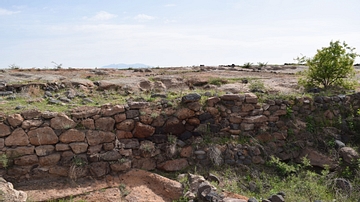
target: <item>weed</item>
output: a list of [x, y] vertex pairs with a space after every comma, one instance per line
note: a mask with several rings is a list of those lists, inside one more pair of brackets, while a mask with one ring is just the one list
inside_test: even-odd
[[306, 119], [306, 130], [311, 133], [315, 133], [315, 121], [313, 117], [311, 116], [307, 116]]
[[122, 197], [125, 197], [130, 194], [130, 191], [126, 189], [126, 185], [122, 183], [121, 183], [118, 188], [119, 188], [120, 191], [122, 195]]
[[287, 106], [286, 109], [286, 115], [284, 115], [288, 118], [292, 118], [291, 117], [293, 113], [293, 111], [291, 107], [289, 106]]
[[167, 138], [169, 143], [171, 144], [175, 144], [177, 140], [177, 137], [174, 135], [170, 134], [170, 136], [169, 134]]
[[264, 67], [267, 66], [267, 61], [266, 63], [258, 62], [258, 66], [260, 67]]
[[155, 119], [156, 118], [159, 116], [159, 113], [154, 112], [152, 113], [151, 113], [150, 117]]
[[254, 63], [246, 62], [248, 63], [243, 63], [245, 64], [241, 67], [246, 68], [251, 68], [253, 64]]
[[227, 80], [220, 78], [213, 78], [209, 80], [209, 84], [215, 85], [218, 86], [222, 86], [220, 85], [228, 83]]
[[249, 89], [252, 92], [264, 92], [266, 90], [265, 87], [264, 83], [262, 81], [258, 80], [253, 80], [250, 82]]
[[2, 164], [3, 168], [7, 168], [8, 166], [8, 162], [9, 160], [6, 154], [2, 154], [1, 156], [0, 154], [0, 163]]

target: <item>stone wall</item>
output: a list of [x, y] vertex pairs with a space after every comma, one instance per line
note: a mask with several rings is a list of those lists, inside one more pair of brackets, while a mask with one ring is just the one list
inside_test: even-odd
[[[181, 104], [175, 108], [166, 103], [131, 102], [126, 105], [107, 105], [100, 107], [80, 107], [72, 110], [68, 113], [46, 112], [41, 112], [37, 110], [28, 110], [18, 114], [1, 117], [0, 128], [0, 145], [2, 160], [8, 160], [6, 168], [2, 165], [1, 175], [8, 179], [22, 180], [32, 178], [54, 177], [58, 176], [76, 178], [88, 176], [101, 177], [112, 172], [122, 172], [132, 168], [138, 168], [148, 170], [160, 169], [167, 171], [175, 171], [183, 169], [190, 165], [198, 163], [204, 165], [216, 164], [245, 165], [263, 163], [266, 157], [271, 154], [289, 158], [283, 148], [286, 142], [289, 125], [284, 117], [292, 120], [296, 116], [309, 116], [321, 109], [330, 120], [337, 116], [336, 109], [330, 108], [334, 103], [347, 102], [355, 109], [359, 108], [359, 95], [325, 98], [298, 98], [292, 101], [276, 100], [268, 100], [260, 104], [256, 95], [251, 93], [244, 94], [228, 94], [218, 97], [209, 97], [203, 105], [199, 94], [190, 94], [182, 97]], [[245, 137], [254, 144], [241, 143], [221, 144], [225, 139], [240, 139]], [[206, 141], [209, 136], [215, 137], [210, 144]]]

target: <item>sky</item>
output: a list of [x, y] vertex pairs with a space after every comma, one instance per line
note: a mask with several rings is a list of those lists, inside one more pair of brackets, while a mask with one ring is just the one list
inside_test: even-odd
[[[296, 62], [292, 59], [302, 55], [310, 57], [316, 54], [316, 50], [329, 46], [330, 41], [344, 41], [360, 53], [360, 0], [220, 0], [66, 0], [0, 0], [0, 68], [8, 68], [11, 64], [24, 68], [51, 68], [60, 63], [64, 67], [100, 67], [115, 63], [141, 63], [155, 67], [206, 65], [243, 64], [248, 62], [255, 63], [281, 64]], [[360, 63], [359, 56], [355, 62]]]

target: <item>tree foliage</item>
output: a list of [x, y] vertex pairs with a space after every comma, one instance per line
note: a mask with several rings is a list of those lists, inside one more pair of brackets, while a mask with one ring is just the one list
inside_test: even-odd
[[345, 42], [335, 41], [336, 42], [331, 41], [329, 47], [324, 47], [318, 51], [313, 58], [309, 58], [301, 57], [294, 60], [301, 60], [305, 61], [309, 69], [304, 72], [305, 78], [300, 79], [298, 82], [306, 87], [317, 87], [321, 88], [328, 89], [332, 87], [338, 87], [348, 89], [352, 89], [356, 83], [354, 79], [355, 74], [355, 70], [353, 66], [356, 57], [359, 56], [355, 51], [354, 53], [355, 48], [349, 47]]

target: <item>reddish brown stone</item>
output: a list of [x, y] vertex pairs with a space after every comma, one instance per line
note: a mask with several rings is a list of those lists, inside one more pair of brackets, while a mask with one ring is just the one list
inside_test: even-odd
[[5, 145], [5, 141], [4, 138], [0, 138], [0, 150], [2, 150], [3, 149]]
[[264, 162], [265, 162], [261, 156], [253, 156], [252, 158], [252, 162], [255, 164], [264, 164]]
[[3, 123], [0, 123], [0, 137], [4, 137], [9, 135], [11, 133], [10, 129], [11, 128]]
[[111, 170], [115, 172], [119, 172], [126, 171], [131, 169], [131, 161], [128, 160], [122, 163], [119, 162], [111, 164], [110, 165]]
[[220, 100], [220, 98], [218, 97], [210, 97], [212, 98], [208, 98], [206, 102], [207, 106], [212, 107], [214, 107], [216, 103], [217, 104]]
[[33, 109], [25, 111], [24, 111], [21, 113], [25, 120], [26, 119], [32, 119], [41, 117], [41, 111], [40, 111], [37, 109]]
[[248, 112], [254, 110], [255, 108], [253, 104], [243, 104], [241, 107], [242, 112]]
[[58, 114], [58, 112], [54, 112], [46, 111], [44, 112], [42, 112], [41, 116], [45, 119], [50, 119], [56, 117]]
[[102, 145], [92, 145], [94, 146], [89, 146], [87, 152], [87, 154], [92, 154], [99, 153], [101, 151], [102, 147]]
[[134, 159], [132, 163], [133, 163], [133, 168], [136, 168], [144, 170], [154, 170], [156, 168], [156, 164], [154, 159], [150, 158], [142, 158], [138, 159]]
[[343, 159], [346, 163], [351, 164], [356, 163], [360, 157], [360, 156], [356, 151], [356, 150], [350, 147], [342, 147], [339, 152], [339, 154]]
[[59, 137], [60, 142], [64, 143], [79, 142], [83, 142], [85, 139], [85, 133], [76, 129], [70, 129], [61, 134]]
[[131, 110], [132, 109], [141, 109], [146, 108], [150, 106], [150, 103], [148, 102], [132, 102], [128, 103], [128, 104]]
[[37, 156], [45, 156], [50, 154], [54, 152], [55, 149], [53, 145], [43, 145], [41, 146], [37, 146], [35, 149], [35, 153], [36, 151]]
[[213, 117], [217, 117], [215, 116], [219, 115], [220, 112], [218, 111], [220, 110], [214, 107], [206, 107], [206, 109], [205, 110], [210, 113]]
[[279, 116], [269, 116], [268, 121], [271, 122], [277, 122], [279, 120]]
[[85, 153], [87, 151], [88, 145], [89, 144], [82, 142], [78, 142], [80, 143], [70, 143], [69, 145], [72, 150], [75, 154]]
[[114, 143], [103, 143], [103, 148], [105, 151], [109, 151], [114, 149], [115, 146]]
[[243, 119], [241, 116], [235, 113], [231, 114], [230, 113], [229, 120], [232, 124], [233, 123], [241, 123]]
[[192, 117], [194, 118], [189, 118], [186, 123], [193, 126], [198, 126], [200, 124], [200, 120], [198, 118]]
[[178, 135], [182, 134], [185, 130], [185, 127], [179, 119], [175, 117], [170, 117], [166, 122], [163, 128], [164, 132], [168, 134]]
[[181, 157], [186, 158], [190, 157], [191, 156], [193, 151], [192, 146], [187, 146], [183, 148], [182, 147], [180, 154]]
[[189, 165], [186, 159], [184, 158], [180, 159], [178, 159], [166, 161], [158, 165], [157, 168], [158, 168], [165, 171], [171, 171], [169, 172], [175, 171], [179, 171], [185, 168]]
[[64, 144], [60, 143], [55, 145], [55, 150], [58, 151], [65, 151], [70, 150], [70, 148], [68, 144]]
[[5, 145], [8, 146], [25, 146], [29, 144], [29, 140], [28, 136], [22, 128], [16, 128], [11, 134], [11, 135], [5, 138]]
[[254, 124], [243, 123], [242, 122], [240, 126], [242, 130], [247, 131], [255, 129], [254, 128]]
[[178, 109], [176, 113], [175, 112], [175, 116], [179, 119], [182, 120], [195, 116], [195, 115], [194, 111], [187, 108], [180, 108], [182, 109]]
[[86, 138], [89, 145], [96, 145], [101, 144], [107, 142], [111, 142], [115, 140], [115, 134], [111, 132], [98, 131], [94, 131], [90, 130], [86, 132]]
[[274, 137], [272, 136], [268, 133], [262, 133], [260, 134], [255, 137], [255, 138], [261, 142], [266, 142], [274, 140]]
[[39, 164], [42, 166], [56, 165], [59, 161], [61, 156], [60, 155], [59, 153], [53, 153], [55, 154], [51, 154], [47, 156], [39, 157]]
[[123, 131], [117, 130], [116, 133], [117, 138], [120, 139], [128, 139], [133, 137], [133, 134], [130, 132]]
[[128, 120], [125, 120], [117, 124], [116, 125], [116, 129], [124, 131], [132, 131], [134, 129], [135, 125], [135, 124], [134, 120], [130, 119], [126, 119]]
[[17, 127], [17, 126], [21, 125], [24, 120], [24, 118], [19, 114], [12, 114], [14, 115], [9, 115], [7, 119], [9, 124], [13, 127]]
[[282, 109], [276, 111], [271, 115], [273, 116], [277, 116], [286, 115], [287, 113], [287, 111]]
[[52, 128], [55, 129], [68, 129], [73, 128], [77, 125], [74, 121], [64, 114], [58, 114], [58, 116], [54, 118], [51, 119], [50, 123]]
[[101, 111], [100, 112], [102, 116], [112, 116], [119, 113], [124, 112], [125, 112], [125, 107], [122, 105], [105, 105], [101, 107]]
[[14, 164], [17, 165], [24, 166], [37, 164], [38, 162], [38, 157], [35, 155], [24, 155], [26, 156], [22, 156], [14, 159]]
[[100, 110], [98, 107], [82, 106], [83, 107], [79, 107], [72, 110], [71, 116], [78, 119], [83, 119], [94, 116], [98, 114], [99, 114]]
[[24, 129], [29, 129], [33, 127], [38, 127], [42, 125], [43, 123], [43, 121], [41, 120], [25, 120], [24, 122], [23, 120], [21, 127]]
[[143, 115], [141, 116], [140, 117], [140, 122], [144, 124], [149, 125], [152, 123], [153, 119], [151, 116], [152, 115]]
[[10, 158], [20, 157], [21, 156], [34, 154], [34, 150], [35, 148], [34, 146], [31, 146], [27, 147], [17, 147], [13, 149], [10, 149], [12, 148], [6, 150], [6, 156]]
[[87, 129], [91, 129], [91, 130], [95, 129], [95, 124], [93, 119], [88, 119], [90, 118], [83, 120], [81, 122], [82, 126], [83, 126]]
[[94, 177], [99, 178], [104, 176], [109, 173], [109, 164], [106, 162], [94, 162], [89, 165], [90, 169], [90, 172]]
[[49, 168], [49, 173], [52, 174], [58, 175], [60, 176], [67, 177], [68, 175], [69, 169], [68, 167], [58, 166], [54, 166]]
[[255, 104], [259, 101], [258, 100], [257, 96], [253, 93], [245, 93], [245, 102], [248, 103]]
[[119, 153], [122, 155], [127, 157], [132, 156], [132, 149], [122, 149], [118, 151], [120, 152]]
[[33, 145], [37, 145], [55, 144], [58, 142], [58, 138], [56, 134], [54, 132], [52, 128], [48, 127], [42, 127], [44, 128], [40, 128], [33, 130], [29, 131], [28, 134], [30, 142]]
[[324, 168], [326, 164], [330, 169], [334, 169], [337, 166], [335, 162], [329, 157], [314, 150], [310, 148], [305, 148], [298, 157], [297, 162], [301, 162], [303, 157], [305, 157], [310, 160], [310, 164], [313, 166], [318, 166]]
[[134, 137], [141, 138], [145, 138], [153, 135], [155, 131], [155, 128], [151, 126], [143, 124], [139, 122], [138, 122], [135, 124], [135, 128], [133, 133]]
[[189, 103], [186, 105], [189, 109], [194, 111], [197, 112], [201, 110], [202, 106], [199, 102], [192, 102], [190, 103]]
[[225, 94], [220, 97], [222, 99], [220, 100], [229, 101], [238, 101], [243, 102], [245, 99], [245, 95], [233, 94]]
[[164, 125], [165, 124], [165, 120], [164, 116], [160, 115], [159, 116], [155, 118], [152, 124], [152, 126], [156, 127], [160, 127]]
[[268, 121], [268, 118], [266, 116], [262, 115], [258, 115], [258, 116], [245, 117], [243, 121], [246, 123], [259, 123]]
[[286, 134], [284, 134], [279, 132], [275, 132], [272, 134], [275, 139], [278, 140], [286, 140]]
[[124, 113], [120, 113], [122, 114], [116, 114], [114, 117], [116, 123], [122, 122], [122, 121], [126, 120], [126, 114]]
[[112, 131], [114, 130], [115, 120], [113, 118], [109, 117], [102, 117], [96, 120], [95, 121], [95, 128], [99, 130], [106, 131]]

